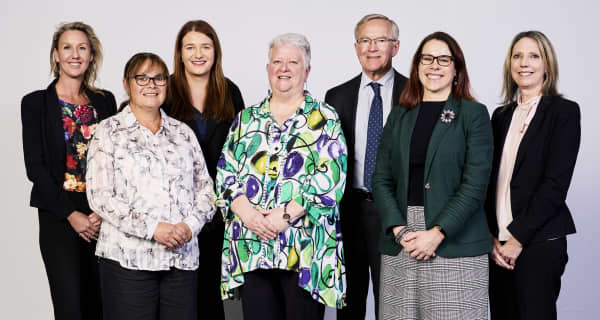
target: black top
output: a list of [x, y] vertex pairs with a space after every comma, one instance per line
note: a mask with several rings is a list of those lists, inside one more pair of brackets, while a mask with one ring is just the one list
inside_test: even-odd
[[[507, 226], [510, 233], [525, 247], [530, 243], [564, 236], [576, 232], [574, 221], [566, 202], [566, 198], [573, 174], [581, 139], [581, 115], [579, 105], [560, 96], [543, 96], [539, 103], [535, 114], [519, 145], [510, 185], [513, 221]], [[496, 201], [497, 181], [504, 142], [517, 104], [513, 103], [496, 109], [491, 117], [494, 136], [494, 156], [486, 206], [490, 231], [495, 238], [498, 234], [498, 226], [496, 215]]]
[[[66, 151], [65, 132], [63, 128], [62, 113], [55, 87], [56, 79], [46, 89], [33, 92], [22, 98], [21, 113], [24, 159], [28, 178], [33, 184], [30, 201], [30, 205], [47, 211], [54, 215], [58, 219], [63, 219], [69, 216], [72, 212], [81, 207], [70, 198], [69, 193], [62, 188], [66, 166]], [[96, 92], [87, 90], [86, 94], [97, 113], [99, 120], [103, 120], [116, 113], [116, 102], [113, 94], [107, 91]]]
[[408, 195], [407, 204], [410, 206], [424, 206], [424, 169], [428, 145], [434, 128], [437, 122], [440, 121], [440, 116], [446, 101], [438, 102], [422, 102], [419, 107], [419, 112], [411, 138], [410, 149]]

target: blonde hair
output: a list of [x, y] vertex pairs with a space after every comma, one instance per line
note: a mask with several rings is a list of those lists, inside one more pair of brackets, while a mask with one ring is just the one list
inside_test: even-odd
[[513, 39], [505, 59], [503, 70], [503, 83], [501, 96], [504, 104], [508, 104], [517, 100], [518, 86], [512, 77], [511, 68], [512, 51], [516, 43], [523, 38], [530, 38], [536, 42], [544, 65], [545, 72], [542, 87], [542, 94], [553, 96], [559, 95], [557, 88], [559, 74], [557, 58], [555, 51], [549, 39], [541, 31], [527, 31], [517, 34]]
[[84, 78], [79, 92], [84, 93], [86, 89], [94, 92], [101, 93], [102, 91], [95, 87], [94, 83], [96, 79], [98, 70], [101, 65], [103, 57], [101, 44], [92, 27], [82, 22], [71, 22], [69, 23], [63, 23], [59, 25], [52, 38], [52, 43], [50, 53], [50, 59], [51, 73], [57, 79], [60, 75], [60, 64], [55, 60], [54, 51], [58, 49], [58, 43], [63, 33], [67, 31], [74, 30], [81, 31], [86, 35], [90, 45], [91, 54], [93, 55], [93, 58], [84, 74]]

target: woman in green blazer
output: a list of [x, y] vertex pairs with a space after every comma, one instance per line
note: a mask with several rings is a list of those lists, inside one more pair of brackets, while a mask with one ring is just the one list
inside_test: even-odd
[[409, 80], [400, 98], [400, 106], [394, 108], [384, 128], [372, 181], [375, 200], [382, 222], [381, 251], [382, 255], [380, 318], [439, 319], [487, 319], [488, 252], [492, 249], [483, 206], [491, 167], [493, 143], [491, 127], [487, 108], [474, 100], [470, 93], [468, 76], [463, 54], [457, 42], [448, 33], [436, 32], [426, 37], [420, 44], [414, 56]]

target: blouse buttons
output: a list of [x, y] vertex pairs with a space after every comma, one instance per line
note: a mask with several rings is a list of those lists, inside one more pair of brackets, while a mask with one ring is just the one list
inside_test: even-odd
[[430, 189], [431, 187], [429, 183], [426, 183], [425, 188], [426, 189]]

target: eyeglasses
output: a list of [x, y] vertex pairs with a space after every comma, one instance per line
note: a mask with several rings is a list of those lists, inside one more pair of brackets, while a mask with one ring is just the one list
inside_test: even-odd
[[366, 37], [362, 38], [359, 38], [356, 43], [361, 47], [365, 48], [368, 47], [374, 42], [378, 48], [385, 48], [387, 42], [394, 42], [398, 40], [389, 38], [383, 37], [381, 37], [373, 39]]
[[159, 86], [165, 86], [167, 82], [168, 77], [165, 75], [159, 75], [152, 77], [150, 77], [146, 75], [135, 75], [136, 76], [133, 76], [138, 86], [145, 86], [149, 84], [151, 79], [154, 83], [154, 85]]
[[448, 55], [432, 56], [434, 55], [426, 54], [421, 54], [420, 57], [420, 63], [424, 65], [431, 65], [436, 59], [439, 66], [449, 66], [453, 61], [453, 57]]

